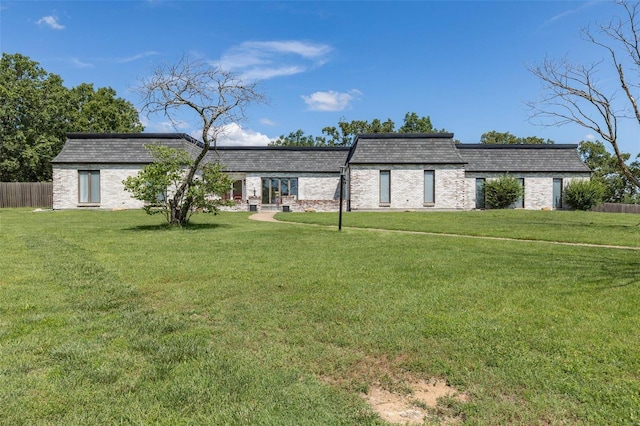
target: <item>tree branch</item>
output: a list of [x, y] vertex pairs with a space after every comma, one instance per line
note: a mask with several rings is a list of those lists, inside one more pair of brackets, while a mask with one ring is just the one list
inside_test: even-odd
[[253, 103], [265, 102], [265, 97], [258, 91], [256, 83], [245, 83], [232, 73], [199, 60], [184, 56], [174, 65], [158, 65], [150, 78], [142, 80], [141, 84], [137, 91], [141, 96], [143, 104], [142, 111], [148, 115], [160, 113], [169, 119], [175, 127], [184, 114], [194, 116], [199, 120], [203, 145], [192, 166], [187, 169], [182, 182], [174, 194], [174, 207], [180, 220], [187, 220], [191, 206], [188, 191], [193, 184], [196, 173], [210, 148], [217, 149], [217, 138], [224, 126], [244, 119], [247, 106]]
[[[639, 84], [630, 84], [627, 79], [625, 69], [630, 69], [634, 75], [640, 75], [640, 4], [626, 1], [616, 2], [624, 11], [624, 18], [614, 18], [607, 23], [598, 27], [600, 35], [596, 34], [588, 27], [582, 30], [583, 39], [605, 50], [610, 58], [609, 62], [601, 61], [591, 65], [573, 65], [566, 59], [559, 61], [545, 59], [542, 65], [528, 68], [543, 84], [543, 96], [539, 100], [527, 103], [531, 111], [531, 119], [541, 119], [543, 125], [556, 125], [577, 124], [596, 133], [613, 147], [620, 169], [630, 182], [640, 188], [640, 180], [631, 173], [619, 148], [618, 141], [618, 119], [633, 118], [640, 127], [640, 110], [632, 91]], [[606, 94], [595, 74], [606, 65], [610, 65], [615, 72], [621, 88], [625, 95], [622, 101], [617, 101], [615, 90]], [[622, 58], [619, 52], [624, 52]]]

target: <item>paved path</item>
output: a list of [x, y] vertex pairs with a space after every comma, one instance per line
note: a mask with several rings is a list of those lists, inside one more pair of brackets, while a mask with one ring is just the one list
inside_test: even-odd
[[[524, 239], [520, 239], [504, 237], [464, 235], [463, 234], [439, 233], [420, 231], [394, 230], [374, 228], [344, 227], [343, 228], [384, 232], [440, 236], [462, 238], [493, 240], [549, 244], [570, 246], [602, 248], [640, 251], [640, 247], [634, 246], [624, 246], [599, 244], [579, 243]], [[284, 222], [274, 219], [275, 211], [267, 211], [265, 212], [260, 212], [250, 216], [249, 219], [260, 221], [296, 224], [300, 225], [304, 223], [290, 222]], [[305, 225], [322, 226], [314, 224], [307, 224]]]
[[279, 222], [274, 217], [275, 213], [278, 213], [274, 211], [262, 211], [249, 216], [249, 219], [256, 220], [256, 221], [273, 222]]

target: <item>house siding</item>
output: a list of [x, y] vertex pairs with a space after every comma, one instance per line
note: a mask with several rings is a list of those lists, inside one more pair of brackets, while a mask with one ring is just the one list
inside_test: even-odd
[[280, 173], [247, 173], [246, 181], [247, 195], [253, 197], [255, 189], [255, 195], [261, 197], [262, 193], [262, 178], [298, 178], [298, 194], [297, 199], [302, 201], [325, 200], [337, 200], [339, 196], [339, 175], [321, 174]]
[[[465, 205], [465, 188], [464, 169], [462, 165], [442, 165], [436, 164], [408, 165], [351, 165], [349, 170], [350, 188], [350, 206], [352, 210], [379, 209], [463, 209]], [[379, 198], [379, 175], [381, 170], [390, 170], [391, 187], [391, 194], [390, 203], [381, 206]], [[435, 179], [435, 198], [434, 203], [424, 204], [424, 170], [433, 170]]]
[[[563, 187], [565, 187], [573, 180], [589, 180], [591, 175], [583, 173], [509, 173], [509, 176], [516, 178], [523, 178], [525, 182], [524, 209], [529, 209], [536, 210], [553, 208], [553, 179], [558, 178], [563, 179]], [[505, 173], [495, 173], [467, 172], [465, 176], [465, 209], [474, 209], [476, 205], [476, 178], [484, 178], [488, 181], [494, 179], [500, 178]]]
[[[135, 176], [140, 170], [139, 166], [94, 164], [58, 164], [53, 169], [53, 186], [54, 190], [53, 209], [72, 209], [84, 207], [91, 207], [108, 209], [123, 208], [130, 209], [141, 208], [143, 203], [130, 197], [130, 193], [125, 191], [122, 181], [130, 176]], [[89, 170], [100, 171], [100, 204], [85, 204], [79, 203], [78, 188], [78, 170]]]
[[[233, 178], [243, 180], [242, 198], [235, 194], [235, 206], [229, 210], [246, 211], [255, 205], [262, 209], [262, 178], [297, 178], [298, 191], [296, 196], [286, 196], [277, 199], [278, 207], [285, 206], [292, 211], [335, 211], [339, 209], [340, 183], [339, 170], [347, 166], [344, 201], [353, 210], [427, 210], [434, 209], [449, 210], [472, 209], [476, 207], [476, 178], [493, 179], [502, 176], [507, 169], [511, 176], [525, 179], [524, 209], [553, 208], [553, 178], [562, 178], [564, 187], [573, 179], [589, 179], [591, 173], [578, 156], [575, 145], [484, 146], [480, 144], [454, 145], [453, 134], [385, 134], [359, 134], [351, 148], [269, 147], [222, 147], [206, 161], [220, 161]], [[61, 153], [53, 161], [53, 206], [57, 209], [88, 208], [139, 208], [144, 205], [124, 190], [123, 180], [136, 174], [151, 158], [145, 146], [150, 142], [185, 148], [194, 155], [201, 150], [196, 141], [184, 134], [70, 134]], [[100, 203], [79, 203], [79, 172], [83, 170], [100, 171]], [[383, 205], [380, 201], [380, 173], [389, 170], [389, 198]], [[433, 171], [433, 193], [425, 203], [425, 171]]]
[[[240, 210], [244, 211], [248, 209], [248, 198], [255, 197], [256, 200], [262, 200], [262, 178], [297, 178], [298, 182], [298, 193], [295, 200], [287, 200], [285, 204], [289, 206], [291, 211], [304, 211], [309, 209], [313, 209], [317, 211], [336, 211], [339, 207], [339, 175], [335, 174], [317, 173], [288, 173], [267, 172], [263, 173], [247, 173], [245, 180], [246, 196], [242, 203], [237, 204], [233, 210]], [[258, 209], [262, 209], [262, 202], [258, 201]]]

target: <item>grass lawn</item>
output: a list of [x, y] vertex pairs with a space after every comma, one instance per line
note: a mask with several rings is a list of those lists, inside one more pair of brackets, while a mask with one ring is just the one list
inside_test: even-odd
[[[445, 398], [436, 412], [453, 415], [467, 424], [636, 424], [640, 422], [640, 251], [344, 229], [249, 221], [245, 212], [195, 216], [193, 227], [167, 230], [158, 216], [148, 217], [141, 211], [74, 211], [39, 213], [18, 209], [0, 211], [0, 424], [247, 424], [286, 425], [383, 424], [359, 395], [375, 384], [402, 391], [406, 378], [442, 378], [468, 395], [466, 403]], [[589, 213], [512, 211], [452, 213], [345, 214], [344, 225], [640, 246], [639, 216]], [[336, 214], [280, 214], [288, 219], [338, 222]]]
[[[381, 212], [344, 212], [343, 217], [343, 227], [373, 228], [393, 230], [404, 230], [435, 233], [501, 237], [520, 239], [618, 245], [640, 247], [640, 215], [603, 213], [576, 211], [481, 210], [475, 211], [443, 212]], [[338, 226], [338, 213], [313, 213], [297, 214], [280, 213], [276, 216], [278, 220], [295, 222]]]

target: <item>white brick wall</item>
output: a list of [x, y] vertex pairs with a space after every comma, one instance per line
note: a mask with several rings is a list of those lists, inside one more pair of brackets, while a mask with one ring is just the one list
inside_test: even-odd
[[337, 200], [339, 196], [339, 174], [322, 174], [278, 173], [266, 173], [254, 174], [248, 173], [246, 179], [246, 188], [248, 197], [254, 194], [254, 188], [256, 196], [261, 196], [262, 192], [262, 178], [298, 178], [298, 200]]
[[[345, 185], [345, 200], [351, 191], [350, 205], [352, 210], [373, 209], [474, 209], [476, 204], [475, 180], [480, 177], [488, 179], [501, 177], [502, 173], [465, 173], [462, 166], [450, 165], [390, 165], [351, 166], [348, 175], [349, 182]], [[129, 165], [73, 164], [69, 165], [55, 165], [53, 172], [53, 209], [73, 209], [85, 206], [78, 202], [78, 170], [100, 170], [101, 203], [89, 206], [109, 209], [118, 208], [141, 208], [143, 203], [132, 198], [128, 192], [124, 191], [123, 180], [138, 173], [140, 167]], [[262, 177], [298, 178], [298, 201], [317, 202], [333, 201], [337, 210], [337, 201], [339, 197], [339, 174], [260, 173], [260, 174], [247, 174], [245, 182], [246, 197], [252, 196], [254, 188], [257, 196], [261, 196]], [[553, 178], [562, 178], [564, 187], [573, 179], [590, 179], [586, 173], [558, 173], [553, 175], [532, 173], [511, 174], [514, 178], [525, 178], [525, 195], [524, 208], [531, 209], [553, 208]], [[391, 170], [391, 202], [389, 206], [381, 207], [379, 201], [379, 170]], [[435, 204], [427, 206], [423, 203], [424, 199], [424, 170], [435, 170]]]
[[[122, 181], [130, 176], [135, 176], [141, 168], [135, 166], [119, 165], [87, 164], [86, 165], [71, 164], [67, 165], [56, 165], [53, 171], [53, 178], [54, 198], [53, 205], [54, 209], [73, 209], [88, 206], [79, 203], [78, 190], [78, 170], [100, 170], [100, 205], [93, 204], [89, 206], [109, 209], [118, 208], [140, 208], [144, 205], [141, 201], [131, 198], [130, 193], [125, 191]], [[262, 184], [262, 177], [298, 178], [298, 200], [317, 201], [338, 200], [339, 194], [339, 176], [335, 174], [309, 174], [301, 175], [297, 173], [265, 173], [256, 175], [248, 174], [245, 179], [245, 197], [253, 196], [254, 188], [256, 196], [261, 196]]]
[[[583, 180], [589, 180], [589, 175], [582, 173], [556, 173], [552, 175], [536, 173], [510, 173], [509, 175], [516, 178], [524, 178], [525, 182], [524, 209], [539, 210], [545, 208], [553, 209], [553, 178], [562, 178], [564, 188], [574, 179]], [[476, 205], [476, 178], [495, 179], [505, 175], [502, 173], [469, 173], [466, 174], [465, 192], [466, 196], [465, 209], [473, 209]]]
[[[452, 165], [383, 165], [351, 166], [349, 171], [351, 202], [351, 210], [366, 209], [420, 209], [424, 208], [445, 209], [462, 209], [465, 205], [465, 187], [464, 170], [462, 166]], [[379, 180], [380, 170], [390, 170], [391, 190], [391, 203], [387, 206], [381, 207], [379, 200]], [[435, 200], [434, 204], [424, 205], [424, 170], [435, 170]]]
[[100, 170], [100, 205], [91, 204], [86, 206], [109, 209], [118, 208], [141, 208], [143, 203], [130, 197], [130, 193], [125, 191], [122, 181], [129, 176], [135, 176], [141, 168], [127, 165], [86, 164], [88, 165], [55, 165], [53, 172], [53, 209], [73, 209], [85, 206], [79, 202], [78, 191], [78, 170]]

